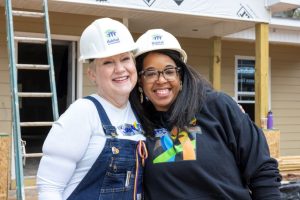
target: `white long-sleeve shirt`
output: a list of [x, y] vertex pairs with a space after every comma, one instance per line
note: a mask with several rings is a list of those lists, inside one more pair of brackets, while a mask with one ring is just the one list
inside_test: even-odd
[[[67, 110], [53, 125], [43, 145], [43, 156], [41, 160], [37, 175], [37, 183], [39, 194], [39, 200], [62, 200], [67, 199], [87, 173], [101, 152], [105, 144], [107, 136], [105, 136], [97, 110], [93, 102], [87, 99], [79, 99], [72, 104]], [[135, 140], [136, 141], [145, 139], [143, 135], [140, 134], [131, 136], [124, 135], [118, 127], [126, 123], [129, 124], [133, 124], [137, 122], [129, 102], [127, 104], [124, 108], [118, 108], [99, 96], [94, 94], [93, 97], [100, 101], [106, 112], [112, 124], [117, 128], [118, 138], [123, 139]]]

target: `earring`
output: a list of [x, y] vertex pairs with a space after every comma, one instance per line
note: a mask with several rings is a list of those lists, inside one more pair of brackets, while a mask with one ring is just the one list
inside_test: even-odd
[[143, 96], [143, 90], [139, 85], [138, 90], [140, 93], [140, 103], [142, 104], [144, 99]]
[[182, 91], [182, 81], [180, 81], [180, 86], [179, 91]]

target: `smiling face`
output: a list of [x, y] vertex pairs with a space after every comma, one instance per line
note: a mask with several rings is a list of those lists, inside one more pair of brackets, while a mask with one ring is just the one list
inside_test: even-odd
[[95, 59], [89, 68], [88, 71], [89, 78], [96, 84], [97, 89], [97, 93], [102, 97], [109, 101], [114, 105], [118, 107], [122, 107], [126, 104], [128, 100], [129, 94], [134, 87], [137, 81], [137, 76], [135, 64], [131, 53], [128, 52], [105, 58]]
[[[180, 77], [177, 72], [174, 80], [169, 81], [164, 78], [163, 74], [160, 73], [158, 79], [154, 81], [149, 81], [145, 76], [141, 75], [141, 79], [140, 84], [142, 87], [145, 94], [152, 103], [156, 109], [156, 110], [161, 111], [167, 111], [175, 100], [177, 96], [180, 91]], [[145, 57], [143, 61], [143, 71], [148, 70], [155, 70], [162, 71], [166, 69], [172, 67], [177, 67], [174, 61], [167, 55], [155, 52], [151, 52]]]

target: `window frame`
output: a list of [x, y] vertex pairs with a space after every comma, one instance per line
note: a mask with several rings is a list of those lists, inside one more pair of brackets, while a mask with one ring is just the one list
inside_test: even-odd
[[[238, 61], [241, 60], [254, 60], [255, 62], [255, 56], [249, 56], [235, 55], [235, 72], [234, 78], [235, 76], [234, 85], [234, 97], [238, 103], [250, 103], [255, 104], [255, 91], [254, 92], [239, 92], [238, 89]], [[268, 89], [269, 95], [268, 99], [269, 103], [269, 111], [271, 107], [271, 58], [269, 58], [269, 64], [268, 75], [269, 73], [268, 79], [269, 85]], [[240, 100], [239, 99], [239, 94], [249, 95], [254, 96], [254, 101]], [[254, 85], [254, 90], [255, 90], [255, 86]], [[254, 68], [255, 70], [255, 65]], [[254, 80], [255, 82], [255, 79]]]

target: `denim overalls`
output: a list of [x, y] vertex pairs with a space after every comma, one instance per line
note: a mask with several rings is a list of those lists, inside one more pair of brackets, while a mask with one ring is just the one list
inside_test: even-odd
[[145, 147], [145, 143], [142, 141], [135, 141], [116, 138], [117, 133], [115, 127], [111, 125], [111, 123], [105, 111], [99, 101], [97, 101], [94, 97], [88, 96], [86, 98], [92, 101], [96, 106], [102, 125], [104, 132], [106, 136], [111, 136], [111, 138], [107, 138], [105, 145], [102, 151], [91, 168], [86, 175], [68, 198], [67, 200], [132, 200], [134, 199], [139, 200], [143, 199], [142, 188], [142, 174], [143, 170], [142, 163], [143, 160], [142, 155], [145, 149], [140, 149]]

